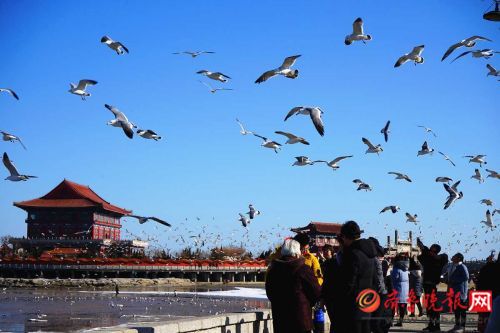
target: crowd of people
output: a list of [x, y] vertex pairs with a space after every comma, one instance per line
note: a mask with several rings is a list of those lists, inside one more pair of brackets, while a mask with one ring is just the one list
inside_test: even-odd
[[[437, 243], [427, 247], [418, 238], [419, 256], [408, 253], [399, 253], [393, 258], [387, 258], [385, 250], [374, 237], [360, 238], [363, 232], [355, 221], [349, 221], [343, 224], [337, 238], [340, 247], [335, 251], [331, 245], [326, 245], [315, 254], [311, 253], [309, 236], [303, 232], [286, 239], [273, 255], [266, 278], [266, 292], [271, 303], [275, 333], [301, 333], [314, 331], [314, 318], [325, 308], [330, 319], [330, 333], [387, 333], [391, 326], [403, 326], [407, 314], [411, 317], [420, 317], [427, 314], [428, 324], [423, 332], [441, 332], [441, 316], [444, 300], [438, 296], [438, 283], [445, 282], [448, 286], [446, 294], [454, 303], [447, 309], [455, 314], [455, 326], [448, 332], [465, 332], [468, 304], [468, 289], [471, 278], [461, 253], [454, 254], [449, 262], [447, 254], [441, 252], [441, 248]], [[495, 262], [493, 252], [480, 271], [476, 284], [477, 290], [492, 290], [494, 308], [492, 314], [480, 313], [477, 330], [482, 333], [499, 332], [499, 310], [500, 264], [500, 255]]]

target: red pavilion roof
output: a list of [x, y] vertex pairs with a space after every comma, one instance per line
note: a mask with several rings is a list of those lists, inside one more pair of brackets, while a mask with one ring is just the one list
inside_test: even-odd
[[325, 222], [311, 222], [311, 223], [304, 227], [290, 229], [293, 231], [297, 233], [298, 232], [303, 232], [314, 231], [318, 233], [331, 234], [339, 234], [342, 224]]
[[108, 211], [123, 215], [127, 215], [133, 212], [122, 208], [121, 208], [111, 204], [102, 198], [89, 187], [84, 185], [81, 185], [65, 179], [49, 193], [39, 198], [31, 200], [18, 202], [14, 202], [14, 206], [24, 209], [31, 208], [75, 208], [98, 207]]

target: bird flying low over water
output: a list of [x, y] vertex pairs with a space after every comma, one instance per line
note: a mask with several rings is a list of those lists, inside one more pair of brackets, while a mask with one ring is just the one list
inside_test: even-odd
[[249, 225], [251, 221], [244, 215], [241, 213], [239, 213], [240, 218], [238, 219], [239, 223], [240, 221], [243, 227], [247, 227], [248, 223]]
[[277, 75], [282, 75], [288, 78], [293, 79], [297, 78], [300, 72], [296, 69], [290, 69], [301, 55], [293, 55], [295, 56], [290, 56], [285, 59], [280, 67], [267, 71], [260, 76], [255, 82], [259, 84]]
[[491, 230], [495, 229], [496, 227], [493, 222], [490, 210], [487, 210], [485, 216], [486, 216], [486, 220], [480, 222], [486, 225]]
[[1, 131], [0, 132], [2, 135], [3, 142], [4, 141], [9, 141], [15, 143], [13, 142], [18, 141], [25, 150], [27, 150], [26, 149], [25, 145], [24, 145], [19, 137], [12, 134], [6, 133], [8, 132]]
[[417, 220], [418, 215], [417, 214], [411, 215], [410, 213], [406, 212], [405, 215], [407, 219], [406, 222], [410, 222], [416, 224], [420, 221]]
[[230, 91], [234, 89], [226, 88], [214, 88], [210, 85], [207, 83], [200, 81], [199, 82], [206, 86], [209, 90], [209, 92], [213, 93], [213, 94], [217, 92], [218, 91]]
[[482, 204], [484, 204], [488, 206], [493, 206], [494, 204], [494, 202], [490, 199], [483, 199], [479, 201]]
[[0, 88], [0, 93], [2, 92], [6, 92], [16, 99], [17, 100], [19, 100], [19, 98], [17, 94], [11, 89], [7, 88]]
[[297, 160], [291, 165], [293, 166], [303, 166], [315, 164], [306, 156], [299, 156], [294, 158]]
[[383, 213], [390, 210], [393, 214], [397, 213], [400, 209], [400, 207], [395, 205], [390, 205], [392, 206], [387, 206], [382, 209], [379, 214]]
[[284, 136], [288, 138], [288, 140], [284, 143], [287, 144], [292, 144], [301, 143], [305, 145], [309, 145], [309, 142], [307, 141], [303, 138], [295, 135], [291, 133], [280, 131], [275, 131], [276, 134], [279, 134]]
[[354, 179], [353, 182], [354, 183], [358, 185], [357, 191], [363, 190], [368, 191], [372, 191], [372, 188], [366, 183], [359, 179]]
[[2, 160], [5, 166], [10, 173], [10, 177], [9, 175], [5, 180], [16, 181], [25, 181], [29, 179], [30, 178], [37, 178], [36, 176], [24, 175], [19, 174], [19, 173], [14, 165], [10, 160], [7, 154], [7, 153], [4, 152]]
[[291, 109], [286, 116], [284, 120], [285, 121], [289, 118], [294, 115], [309, 115], [318, 133], [322, 136], [324, 136], [324, 125], [321, 117], [323, 113], [323, 112], [320, 107], [309, 107], [299, 106]]
[[140, 224], [143, 224], [149, 220], [151, 220], [163, 225], [170, 227], [171, 227], [171, 224], [165, 221], [155, 217], [146, 217], [135, 215], [126, 215], [129, 217], [136, 218]]
[[445, 160], [449, 161], [453, 166], [456, 166], [454, 162], [450, 159], [450, 157], [440, 151], [437, 152], [443, 156]]
[[412, 182], [412, 181], [408, 175], [396, 172], [388, 172], [388, 174], [391, 174], [396, 176], [395, 179], [398, 180], [398, 179], [405, 180], [408, 182]]
[[500, 179], [500, 174], [497, 172], [493, 170], [487, 169], [485, 170], [489, 173], [487, 177], [487, 178], [491, 177], [492, 178]]
[[413, 61], [415, 65], [424, 63], [424, 59], [421, 55], [424, 49], [424, 45], [420, 45], [413, 48], [411, 52], [404, 55], [399, 58], [395, 64], [394, 67], [399, 67], [405, 63], [409, 61]]
[[338, 157], [331, 161], [319, 160], [313, 161], [313, 163], [324, 163], [329, 167], [333, 169], [334, 171], [340, 168], [340, 167], [338, 164], [341, 160], [353, 157], [353, 155], [348, 155], [350, 156], [342, 156]]
[[107, 36], [103, 36], [101, 39], [101, 43], [103, 43], [113, 50], [119, 55], [126, 53], [124, 52], [129, 53], [129, 51], [121, 42], [115, 41], [109, 37]]
[[253, 205], [251, 204], [249, 204], [249, 212], [246, 213], [249, 215], [250, 219], [254, 219], [256, 216], [261, 214], [261, 211], [255, 209]]
[[484, 180], [481, 174], [479, 169], [476, 168], [475, 171], [474, 175], [469, 178], [472, 178], [478, 180], [479, 183], [483, 183], [484, 181]]
[[172, 54], [179, 55], [180, 55], [184, 54], [189, 55], [193, 58], [195, 58], [200, 55], [205, 54], [213, 54], [216, 52], [208, 51], [184, 51], [180, 52], [175, 52]]
[[483, 164], [487, 164], [487, 163], [484, 159], [485, 156], [486, 158], [486, 155], [477, 155], [473, 156], [471, 155], [467, 155], [463, 157], [465, 158], [469, 158], [469, 163], [473, 162], [476, 163], [480, 164], [480, 166], [481, 168]]
[[449, 182], [453, 181], [453, 179], [449, 177], [437, 177], [435, 180], [435, 182], [449, 183]]
[[451, 187], [447, 184], [443, 184], [443, 185], [445, 189], [448, 193], [449, 195], [444, 205], [444, 209], [446, 209], [452, 205], [455, 201], [463, 198], [463, 193], [458, 191], [458, 185], [459, 185], [461, 181], [459, 180], [454, 184]]
[[376, 153], [377, 155], [381, 152], [383, 151], [382, 145], [378, 144], [375, 146], [367, 139], [363, 137], [362, 140], [363, 143], [368, 146], [368, 148], [365, 152], [365, 154], [370, 153]]
[[496, 70], [492, 65], [488, 64], [485, 66], [488, 68], [489, 72], [488, 71], [487, 76], [500, 76], [500, 70]]
[[472, 57], [475, 58], [483, 58], [488, 59], [494, 56], [494, 54], [500, 53], [500, 52], [492, 50], [493, 49], [484, 49], [480, 50], [475, 50], [467, 51], [461, 54], [451, 61], [452, 62], [453, 62], [462, 57], [468, 54], [472, 54]]
[[431, 154], [433, 153], [435, 149], [431, 148], [428, 147], [427, 141], [424, 141], [423, 146], [422, 144], [421, 151], [420, 149], [417, 153], [417, 156], [422, 156], [427, 154]]
[[492, 42], [490, 41], [493, 41], [489, 39], [484, 37], [478, 36], [474, 36], [464, 39], [457, 43], [450, 46], [443, 56], [441, 60], [442, 61], [446, 59], [453, 51], [461, 47], [465, 47], [469, 48], [475, 46], [477, 41], [483, 40]]
[[107, 104], [104, 106], [114, 114], [115, 118], [107, 123], [107, 125], [110, 125], [114, 127], [121, 127], [128, 138], [132, 139], [134, 133], [133, 128], [137, 127], [129, 121], [125, 114], [120, 111], [115, 107]]
[[273, 149], [277, 154], [279, 149], [281, 149], [281, 144], [280, 144], [277, 142], [270, 140], [267, 138], [259, 135], [255, 133], [253, 133], [253, 135], [262, 139], [263, 141], [264, 142], [260, 145], [263, 146], [263, 147]]
[[384, 127], [385, 128], [382, 128], [380, 132], [384, 135], [385, 142], [388, 142], [389, 135], [390, 131], [389, 126], [390, 128], [390, 120], [389, 120]]
[[344, 40], [345, 45], [350, 45], [355, 41], [362, 41], [365, 45], [367, 41], [372, 40], [372, 36], [368, 34], [364, 34], [363, 23], [363, 22], [362, 18], [357, 18], [353, 23], [353, 32], [345, 37], [345, 42]]
[[137, 134], [142, 137], [146, 139], [152, 139], [156, 141], [161, 140], [162, 137], [157, 134], [153, 131], [148, 129], [149, 130], [139, 130], [141, 129], [137, 130]]
[[92, 95], [86, 91], [87, 86], [90, 86], [95, 85], [99, 82], [92, 80], [84, 79], [79, 81], [78, 85], [73, 84], [75, 83], [70, 83], [70, 88], [69, 92], [76, 95], [80, 96], [82, 100], [86, 100], [86, 97], [90, 97]]
[[199, 74], [206, 76], [211, 79], [222, 82], [224, 83], [228, 81], [228, 79], [232, 79], [230, 77], [220, 72], [213, 72], [206, 70], [201, 70], [196, 73]]
[[239, 124], [240, 128], [240, 133], [243, 135], [253, 134], [253, 132], [249, 131], [246, 130], [241, 122], [240, 122], [238, 118], [236, 118], [236, 122]]

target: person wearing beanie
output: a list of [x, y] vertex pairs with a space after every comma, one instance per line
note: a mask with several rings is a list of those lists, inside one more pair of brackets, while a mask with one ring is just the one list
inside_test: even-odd
[[323, 276], [320, 264], [318, 258], [314, 254], [310, 253], [309, 248], [309, 244], [310, 240], [309, 236], [305, 233], [298, 233], [293, 239], [297, 241], [300, 245], [302, 254], [305, 260], [305, 264], [310, 267], [313, 271], [315, 275], [318, 280], [319, 285], [322, 285], [323, 281]]

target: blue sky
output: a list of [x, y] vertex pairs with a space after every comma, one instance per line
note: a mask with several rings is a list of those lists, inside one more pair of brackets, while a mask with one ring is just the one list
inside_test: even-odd
[[[64, 178], [88, 185], [107, 200], [140, 214], [159, 216], [175, 225], [171, 230], [129, 220], [123, 223], [128, 231], [141, 237], [155, 239], [172, 251], [185, 245], [178, 239], [203, 232], [221, 233], [225, 244], [244, 242], [252, 250], [263, 250], [280, 241], [290, 227], [303, 226], [312, 220], [342, 222], [353, 218], [371, 235], [379, 236], [383, 243], [396, 227], [402, 233], [412, 230], [428, 242], [439, 241], [449, 252], [464, 251], [464, 244], [475, 243], [465, 257], [485, 257], [491, 249], [499, 247], [499, 229], [486, 233], [479, 222], [484, 219], [486, 208], [477, 202], [486, 197], [500, 203], [499, 181], [490, 178], [482, 185], [471, 179], [475, 167], [461, 156], [471, 154], [487, 154], [488, 167], [500, 171], [498, 117], [499, 81], [487, 75], [486, 63], [500, 68], [500, 56], [488, 60], [465, 57], [451, 64], [439, 61], [449, 45], [477, 33], [495, 41], [478, 43], [478, 48], [498, 48], [499, 24], [481, 19], [489, 3], [482, 1], [425, 1], [415, 3], [362, 1], [106, 1], [66, 2], [4, 1], [0, 2], [2, 59], [0, 86], [13, 88], [21, 98], [19, 102], [5, 94], [0, 95], [0, 129], [20, 136], [29, 149], [7, 142], [0, 142], [20, 171], [40, 177], [24, 183], [1, 182], [0, 190], [1, 234], [25, 235], [24, 212], [12, 206], [12, 202], [43, 196]], [[105, 125], [113, 117], [103, 104], [115, 105], [140, 127], [152, 129], [165, 138], [159, 142], [126, 138], [120, 130]], [[278, 154], [261, 147], [259, 138], [239, 135], [236, 116], [251, 130], [284, 143], [274, 130], [289, 131], [309, 139], [311, 146], [287, 146]], [[278, 77], [259, 85], [252, 83], [264, 71], [278, 66], [287, 55], [302, 54], [295, 66], [301, 72], [296, 81]], [[288, 110], [297, 105], [318, 105], [324, 110], [325, 138], [318, 135], [307, 117], [300, 116], [282, 122]], [[201, 69], [220, 71], [234, 78], [224, 86], [235, 90], [211, 94], [197, 81], [206, 79], [194, 73]], [[447, 195], [441, 184], [433, 182], [438, 175], [461, 179], [464, 198], [447, 211], [441, 209]], [[355, 157], [344, 161], [335, 173], [323, 165], [291, 167], [295, 156], [305, 155], [313, 159], [329, 159], [350, 153]], [[343, 41], [356, 17], [362, 17], [373, 41], [345, 46]], [[392, 134], [381, 155], [364, 155], [363, 135], [375, 143], [384, 143], [379, 131], [388, 119], [392, 121]], [[399, 56], [424, 43], [425, 64], [392, 68]], [[98, 80], [86, 102], [67, 92], [70, 83], [84, 78]], [[455, 169], [439, 156], [415, 157], [423, 141], [451, 156], [458, 165]], [[250, 202], [263, 212], [245, 231], [237, 222], [238, 212], [246, 212]], [[104, 34], [122, 42], [131, 50], [129, 55], [118, 56], [99, 41]], [[193, 59], [171, 53], [186, 50], [209, 50], [217, 53]], [[361, 178], [375, 189], [370, 193], [356, 192], [352, 179]], [[401, 171], [414, 179], [412, 184], [394, 181], [387, 171]], [[400, 214], [378, 215], [379, 210], [389, 204], [401, 205]], [[420, 227], [405, 223], [405, 211], [420, 215]], [[416, 126], [427, 125], [438, 133], [437, 139]]]

